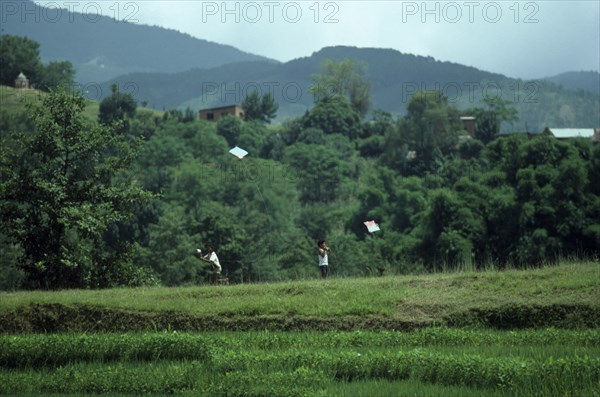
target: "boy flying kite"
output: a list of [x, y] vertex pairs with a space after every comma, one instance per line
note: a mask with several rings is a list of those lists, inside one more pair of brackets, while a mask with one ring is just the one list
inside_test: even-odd
[[211, 264], [213, 271], [211, 277], [211, 284], [217, 284], [217, 280], [218, 280], [221, 274], [222, 268], [221, 266], [213, 245], [209, 244], [207, 248], [208, 253], [206, 255], [202, 255], [201, 249], [196, 249], [196, 255], [198, 259], [204, 262]]

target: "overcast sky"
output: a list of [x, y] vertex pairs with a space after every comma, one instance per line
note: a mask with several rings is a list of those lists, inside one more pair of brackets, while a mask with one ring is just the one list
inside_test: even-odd
[[[158, 0], [136, 1], [121, 0], [95, 1], [80, 0], [69, 6], [92, 13], [96, 10], [121, 20], [170, 28], [206, 40], [232, 45], [244, 51], [283, 61], [308, 56], [326, 46], [345, 45], [364, 47], [392, 48], [405, 53], [434, 57], [439, 60], [459, 63], [517, 78], [548, 77], [562, 72], [600, 69], [600, 1], [469, 1], [287, 1], [162, 1]], [[61, 4], [61, 1], [36, 1], [41, 4]]]

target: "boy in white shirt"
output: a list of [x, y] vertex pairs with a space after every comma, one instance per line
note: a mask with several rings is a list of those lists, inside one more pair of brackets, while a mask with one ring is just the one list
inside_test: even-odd
[[330, 248], [326, 244], [326, 240], [318, 240], [318, 246], [319, 268], [323, 279], [327, 278], [328, 272], [328, 253], [330, 252]]
[[207, 247], [207, 254], [202, 257], [200, 249], [197, 251], [198, 259], [211, 264], [213, 270], [211, 278], [211, 284], [217, 284], [217, 280], [218, 280], [221, 274], [222, 269], [217, 255], [214, 249], [214, 245], [209, 244]]

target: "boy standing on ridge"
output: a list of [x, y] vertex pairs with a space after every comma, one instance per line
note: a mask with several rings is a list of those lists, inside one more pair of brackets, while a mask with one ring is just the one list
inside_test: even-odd
[[197, 255], [200, 260], [207, 263], [211, 263], [213, 271], [211, 277], [211, 284], [217, 284], [217, 280], [218, 280], [221, 274], [222, 269], [218, 258], [213, 245], [209, 244], [207, 248], [208, 253], [202, 257], [200, 249], [197, 251]]
[[328, 272], [328, 253], [330, 252], [330, 248], [326, 244], [326, 240], [319, 240], [318, 243], [319, 268], [323, 279], [327, 278]]

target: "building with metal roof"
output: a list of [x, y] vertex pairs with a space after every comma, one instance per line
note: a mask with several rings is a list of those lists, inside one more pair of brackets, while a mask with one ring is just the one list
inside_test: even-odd
[[595, 132], [595, 128], [546, 128], [543, 133], [553, 136], [558, 139], [586, 138], [590, 139], [594, 138]]

